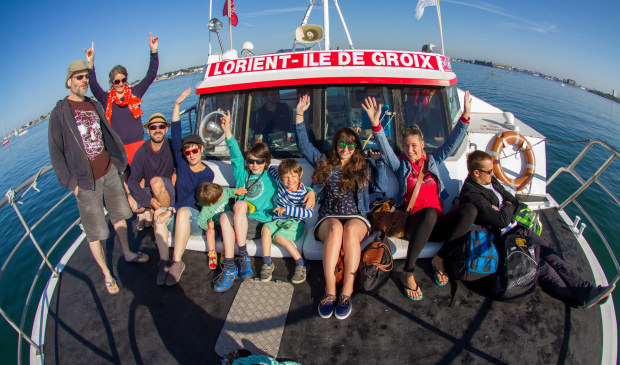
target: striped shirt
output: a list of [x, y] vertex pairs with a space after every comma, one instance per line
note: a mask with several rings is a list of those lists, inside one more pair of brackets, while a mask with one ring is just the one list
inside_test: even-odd
[[276, 207], [285, 207], [285, 212], [280, 216], [274, 213], [273, 216], [273, 220], [294, 219], [302, 222], [306, 218], [313, 216], [313, 209], [305, 209], [305, 203], [302, 202], [308, 191], [308, 187], [307, 189], [301, 181], [299, 188], [295, 191], [289, 191], [281, 180], [278, 174], [277, 167], [271, 165], [268, 170], [277, 183], [277, 200]]

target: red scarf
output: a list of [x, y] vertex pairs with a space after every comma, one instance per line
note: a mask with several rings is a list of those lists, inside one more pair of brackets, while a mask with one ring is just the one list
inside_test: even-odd
[[128, 106], [134, 118], [138, 119], [144, 112], [140, 109], [141, 100], [140, 98], [132, 94], [130, 87], [126, 85], [124, 91], [124, 101], [122, 101], [118, 98], [117, 94], [113, 89], [109, 92], [106, 109], [106, 117], [111, 125], [112, 108], [114, 103], [121, 107]]

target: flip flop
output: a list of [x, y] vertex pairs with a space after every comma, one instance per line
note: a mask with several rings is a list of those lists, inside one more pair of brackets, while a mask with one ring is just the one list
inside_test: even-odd
[[[439, 286], [443, 286], [447, 284], [449, 280], [449, 277], [448, 277], [447, 273], [443, 272], [441, 272], [434, 266], [436, 265], [432, 265], [432, 267], [434, 271], [434, 277], [435, 283]], [[439, 279], [439, 277], [444, 277], [448, 278], [445, 282], [442, 283]]]
[[135, 254], [137, 255], [131, 260], [127, 261], [129, 263], [146, 263], [149, 261], [150, 257], [146, 254], [139, 251]]
[[106, 280], [105, 285], [106, 289], [110, 295], [115, 295], [119, 293], [119, 288], [115, 279], [113, 277], [110, 282], [107, 282]]
[[[423, 294], [418, 284], [415, 289], [409, 287], [405, 284], [401, 272], [400, 276], [400, 280], [404, 290], [403, 291], [406, 297], [407, 297], [411, 300], [415, 301], [419, 301], [423, 299]], [[407, 290], [420, 293], [420, 297], [416, 298], [413, 297], [408, 295]]]

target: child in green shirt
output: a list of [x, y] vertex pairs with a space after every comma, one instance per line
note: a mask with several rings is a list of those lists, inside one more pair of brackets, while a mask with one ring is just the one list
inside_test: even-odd
[[213, 270], [217, 268], [217, 255], [215, 249], [215, 223], [219, 223], [219, 218], [222, 213], [230, 208], [229, 203], [230, 199], [247, 193], [247, 189], [242, 187], [237, 189], [229, 188], [223, 189], [220, 185], [209, 182], [205, 182], [199, 186], [196, 192], [196, 199], [202, 208], [197, 221], [197, 225], [202, 229], [206, 231], [206, 241], [208, 250], [209, 268]]
[[[231, 211], [225, 212], [220, 218], [224, 250], [223, 272], [214, 284], [214, 289], [217, 293], [229, 290], [237, 276], [243, 278], [251, 276], [253, 272], [250, 258], [247, 251], [246, 240], [260, 237], [263, 224], [272, 220], [273, 198], [276, 192], [277, 185], [273, 177], [266, 170], [271, 160], [271, 155], [267, 146], [262, 143], [257, 143], [248, 150], [247, 157], [245, 161], [238, 144], [231, 132], [230, 117], [230, 111], [226, 111], [227, 115], [220, 119], [230, 153], [232, 170], [237, 186], [246, 188], [247, 192], [241, 199], [236, 202]], [[234, 261], [234, 256], [235, 240], [239, 249], [238, 268]], [[244, 162], [247, 161], [247, 169]]]

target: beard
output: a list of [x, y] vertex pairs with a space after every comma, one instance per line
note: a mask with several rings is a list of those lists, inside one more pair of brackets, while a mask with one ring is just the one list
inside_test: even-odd
[[158, 144], [162, 142], [165, 138], [165, 133], [162, 132], [161, 134], [155, 134], [151, 135], [151, 139], [154, 143], [158, 143]]
[[71, 87], [71, 93], [75, 94], [76, 96], [83, 97], [85, 96], [87, 91], [88, 91], [88, 87], [83, 91], [81, 90], [81, 86], [83, 85], [78, 85], [72, 84]]

